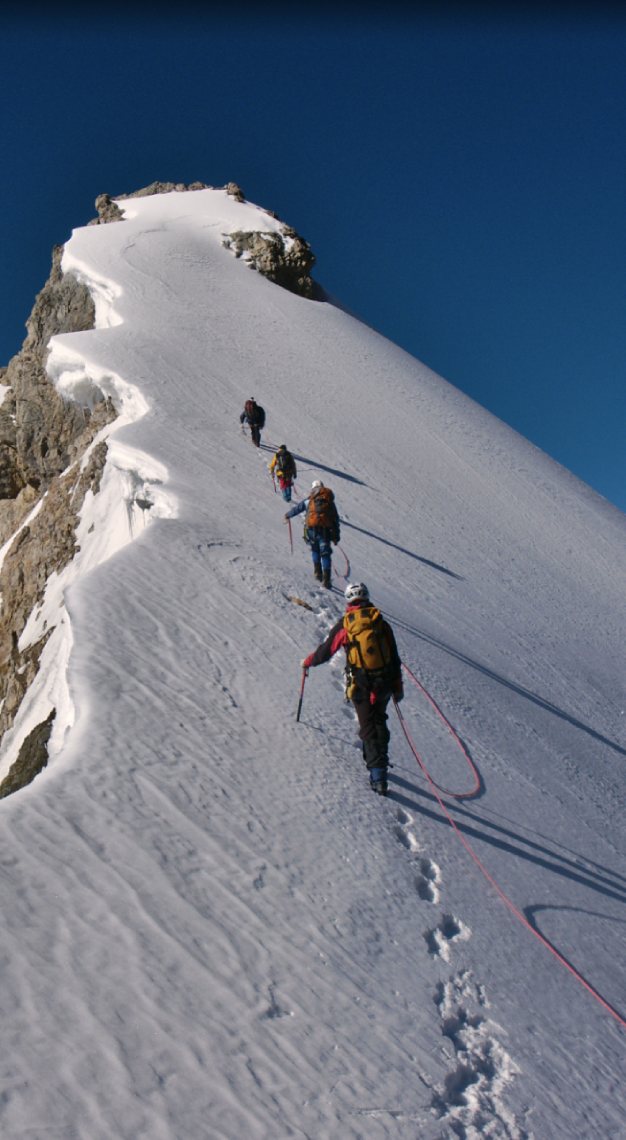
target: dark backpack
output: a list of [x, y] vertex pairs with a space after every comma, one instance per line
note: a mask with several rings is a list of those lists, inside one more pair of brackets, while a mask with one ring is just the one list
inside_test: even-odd
[[249, 424], [263, 428], [265, 421], [265, 410], [253, 400], [250, 399], [245, 402], [244, 408]]
[[296, 467], [294, 459], [292, 455], [289, 451], [277, 452], [276, 475], [287, 479], [296, 477]]

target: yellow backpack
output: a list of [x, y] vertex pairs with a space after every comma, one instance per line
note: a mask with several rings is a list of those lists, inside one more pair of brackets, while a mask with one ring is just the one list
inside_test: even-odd
[[343, 624], [348, 636], [347, 653], [347, 662], [350, 668], [364, 670], [368, 672], [383, 672], [391, 662], [391, 650], [384, 630], [382, 614], [374, 605], [353, 609], [344, 615]]

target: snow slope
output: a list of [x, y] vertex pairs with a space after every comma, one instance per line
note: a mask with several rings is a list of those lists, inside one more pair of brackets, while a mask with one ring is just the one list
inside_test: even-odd
[[[278, 226], [265, 212], [214, 189], [123, 201], [124, 222], [75, 230], [62, 265], [88, 283], [97, 299], [97, 330], [54, 338], [48, 370], [64, 393], [88, 405], [98, 389], [114, 395], [122, 417], [108, 429], [110, 456], [101, 494], [82, 510], [80, 555], [54, 582], [22, 642], [55, 623], [38, 680], [6, 745], [0, 768], [5, 773], [26, 731], [57, 707], [49, 767], [29, 788], [1, 802], [2, 934], [0, 1134], [13, 1140], [183, 1140], [498, 1137], [548, 1139], [626, 1136], [624, 1070], [626, 876], [622, 820], [626, 779], [625, 615], [626, 531], [624, 515], [424, 366], [332, 304], [305, 301], [267, 282], [221, 245], [225, 232]], [[454, 832], [391, 712], [393, 794], [384, 802], [369, 792], [350, 707], [342, 699], [342, 662], [311, 671], [298, 724], [299, 664], [340, 612], [346, 577], [364, 581], [395, 627], [403, 660], [442, 708], [480, 770], [481, 792], [468, 800], [442, 800], [460, 832]], [[300, 491], [318, 476], [334, 488], [343, 523], [332, 594], [315, 588], [296, 519], [293, 552], [266, 466], [271, 450], [256, 451], [239, 431], [238, 414], [250, 394], [267, 408], [264, 444], [286, 442], [298, 458]], [[473, 782], [463, 755], [419, 689], [407, 678], [403, 716], [433, 779], [455, 792]], [[462, 840], [526, 919], [618, 1014], [614, 1016], [505, 906]]]

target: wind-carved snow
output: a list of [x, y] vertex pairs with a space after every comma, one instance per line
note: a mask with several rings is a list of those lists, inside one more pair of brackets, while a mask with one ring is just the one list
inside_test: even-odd
[[[89, 488], [80, 511], [76, 534], [77, 552], [63, 571], [50, 574], [41, 604], [33, 611], [19, 639], [20, 652], [39, 641], [48, 630], [53, 630], [42, 653], [39, 670], [27, 693], [9, 731], [5, 733], [0, 761], [0, 778], [11, 770], [26, 736], [54, 710], [55, 717], [48, 745], [49, 762], [53, 764], [63, 749], [75, 721], [74, 703], [66, 677], [74, 638], [65, 602], [66, 591], [83, 575], [88, 574], [138, 536], [151, 520], [176, 518], [175, 498], [165, 489], [168, 477], [164, 464], [115, 438], [119, 429], [140, 419], [150, 408], [139, 389], [119, 375], [88, 360], [72, 347], [72, 334], [51, 338], [46, 365], [47, 373], [60, 393], [89, 411], [104, 398], [110, 399], [119, 413], [116, 420], [106, 425], [94, 438], [79, 462], [78, 471], [84, 471], [97, 444], [108, 440], [107, 458], [97, 495]], [[112, 307], [121, 290], [115, 285], [78, 268], [69, 256], [66, 262], [89, 289], [96, 302], [96, 326], [108, 329], [122, 323]], [[23, 530], [42, 506], [40, 501], [19, 528]], [[15, 538], [13, 534], [0, 553], [0, 561]]]
[[110, 328], [122, 323], [122, 318], [115, 309], [116, 300], [122, 294], [119, 286], [113, 282], [98, 275], [81, 263], [80, 259], [73, 256], [65, 247], [62, 257], [61, 267], [64, 274], [69, 274], [87, 287], [94, 303], [96, 328]]
[[[222, 233], [268, 228], [264, 212], [215, 190], [124, 201], [125, 221], [76, 231], [67, 253], [114, 307], [117, 323], [55, 339], [51, 360], [64, 393], [85, 403], [110, 395], [127, 419], [105, 430], [109, 456], [99, 494], [85, 499], [73, 579], [55, 582], [26, 634], [31, 638], [66, 605], [67, 639], [42, 673], [66, 678], [69, 704], [49, 767], [27, 789], [1, 802], [0, 1132], [7, 1136], [54, 1136], [56, 1140], [265, 1140], [269, 1137], [364, 1140], [620, 1136], [624, 1118], [622, 1033], [606, 1012], [503, 906], [449, 825], [390, 712], [390, 798], [371, 796], [351, 706], [343, 700], [342, 661], [309, 672], [297, 724], [301, 663], [343, 611], [343, 559], [335, 554], [334, 591], [318, 589], [299, 526], [290, 545], [283, 503], [265, 469], [275, 443], [286, 442], [297, 458], [301, 494], [319, 477], [335, 490], [352, 578], [365, 581], [396, 630], [401, 656], [447, 714], [480, 769], [482, 792], [471, 801], [445, 800], [460, 833], [523, 913], [615, 1005], [623, 992], [623, 843], [626, 530], [621, 515], [418, 362], [326, 302], [312, 304], [247, 271], [221, 244]], [[429, 770], [443, 787], [465, 788], [464, 758], [411, 689], [400, 707]], [[239, 412], [253, 394], [269, 416], [260, 452], [240, 432]]]
[[[72, 338], [78, 334], [64, 334], [51, 338], [46, 365], [46, 371], [60, 393], [67, 398], [73, 400], [91, 411], [97, 402], [106, 397], [110, 398], [119, 412], [119, 418], [107, 430], [111, 431], [140, 418], [148, 411], [149, 405], [139, 389], [115, 373], [90, 361], [72, 347]], [[84, 283], [89, 287], [89, 281], [83, 277]]]

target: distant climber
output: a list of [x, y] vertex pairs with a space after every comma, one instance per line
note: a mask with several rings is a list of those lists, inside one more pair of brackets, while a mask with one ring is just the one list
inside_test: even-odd
[[291, 509], [285, 514], [285, 521], [306, 510], [304, 538], [311, 548], [314, 576], [327, 588], [331, 588], [331, 577], [332, 563], [331, 542], [337, 545], [340, 538], [340, 523], [333, 492], [319, 480], [315, 480], [312, 484], [309, 496]]
[[260, 448], [261, 432], [265, 424], [265, 410], [258, 404], [253, 397], [245, 401], [244, 409], [240, 416], [240, 423], [245, 434], [245, 429], [244, 424], [248, 424], [250, 428], [250, 433], [253, 444]]
[[287, 502], [291, 502], [292, 486], [297, 477], [297, 467], [293, 456], [287, 448], [285, 444], [281, 444], [269, 464], [269, 469], [273, 476], [275, 475], [278, 481], [282, 496]]
[[381, 795], [387, 795], [388, 751], [390, 736], [387, 724], [387, 706], [392, 695], [398, 703], [403, 697], [401, 663], [393, 631], [378, 609], [372, 605], [367, 587], [364, 583], [349, 584], [344, 594], [347, 604], [345, 614], [336, 622], [323, 642], [300, 663], [305, 670], [327, 662], [342, 646], [346, 653], [346, 699], [353, 702], [359, 724], [359, 736], [363, 743], [363, 756], [369, 773], [371, 789]]

